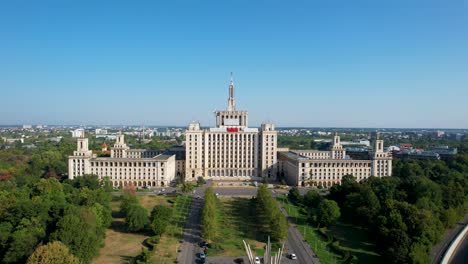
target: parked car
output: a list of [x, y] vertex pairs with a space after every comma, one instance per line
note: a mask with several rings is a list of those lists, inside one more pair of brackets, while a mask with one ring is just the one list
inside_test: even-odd
[[199, 255], [200, 259], [204, 260], [205, 258], [206, 260], [206, 255], [204, 253], [200, 253]]
[[203, 241], [199, 243], [200, 247], [202, 247], [203, 248], [208, 246], [208, 243], [205, 241]]
[[261, 264], [260, 259], [259, 257], [255, 257], [255, 261], [254, 259], [255, 264]]
[[293, 253], [292, 253], [287, 256], [292, 260], [296, 260], [297, 258], [297, 256]]

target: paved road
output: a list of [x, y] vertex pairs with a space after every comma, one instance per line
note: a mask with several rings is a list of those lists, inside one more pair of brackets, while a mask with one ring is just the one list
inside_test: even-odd
[[[242, 263], [247, 264], [248, 262], [248, 257], [244, 256], [245, 257], [208, 257], [207, 260], [207, 264], [239, 264], [241, 259], [245, 262]], [[291, 260], [285, 257], [283, 257], [281, 263], [282, 264], [297, 264], [301, 263], [296, 260]], [[262, 256], [261, 261], [263, 261], [263, 257]]]
[[193, 197], [189, 216], [187, 219], [186, 225], [184, 230], [183, 243], [181, 244], [180, 251], [177, 258], [178, 263], [197, 263], [200, 261], [197, 257], [199, 253], [202, 253], [202, 249], [198, 246], [201, 241], [201, 214], [204, 201], [203, 197], [206, 186], [202, 186], [204, 187], [197, 188], [195, 192], [195, 196], [199, 196], [202, 198], [194, 198]]
[[451, 264], [463, 264], [468, 263], [468, 234], [465, 234], [465, 235], [462, 242], [461, 242], [450, 261]]
[[298, 259], [296, 263], [305, 264], [309, 264], [311, 263], [316, 264], [320, 264], [319, 259], [315, 257], [316, 255], [312, 250], [310, 246], [304, 239], [302, 235], [298, 230], [295, 225], [294, 219], [291, 217], [289, 217], [285, 209], [279, 204], [283, 213], [288, 219], [290, 225], [288, 231], [288, 239], [285, 245], [285, 253], [295, 253]]
[[[445, 253], [449, 247], [451, 243], [461, 231], [465, 226], [468, 222], [468, 215], [466, 215], [464, 219], [458, 223], [455, 227], [445, 233], [444, 236], [440, 242], [433, 247], [431, 254], [431, 262], [432, 264], [436, 264], [440, 263]], [[465, 236], [465, 240], [467, 239]]]
[[180, 247], [180, 252], [178, 255], [177, 259], [179, 263], [196, 263], [196, 255], [202, 251], [198, 246], [198, 244], [201, 240], [200, 222], [201, 216], [201, 209], [203, 204], [202, 199], [193, 199], [191, 206], [191, 210], [184, 230], [183, 242]]
[[218, 192], [221, 197], [246, 197], [250, 198], [254, 196], [256, 196], [257, 190], [257, 188], [255, 187], [213, 187], [213, 191], [217, 194]]
[[[196, 189], [192, 195], [199, 198], [193, 198], [189, 214], [185, 227], [183, 239], [177, 259], [179, 263], [200, 263], [198, 255], [203, 250], [198, 246], [201, 241], [201, 212], [204, 200], [203, 198], [204, 192], [209, 184], [209, 182], [204, 186]], [[293, 261], [286, 258], [283, 259], [283, 263], [290, 263], [307, 264], [311, 263], [315, 264], [319, 263], [318, 259], [313, 257], [315, 255], [308, 244], [304, 240], [301, 234], [293, 224], [293, 219], [288, 218], [291, 224], [288, 231], [288, 240], [285, 244], [285, 253], [295, 253], [299, 259]], [[214, 187], [214, 192], [219, 194], [222, 197], [243, 197], [250, 198], [256, 196], [257, 191], [257, 187]], [[208, 257], [208, 263], [233, 263], [236, 258], [216, 257]], [[278, 196], [278, 191], [282, 193], [287, 192], [287, 190], [280, 190], [272, 189], [273, 196]], [[155, 195], [155, 192], [141, 192], [137, 195]], [[165, 188], [165, 192], [172, 192], [176, 188]], [[307, 189], [300, 189], [301, 193], [307, 192]], [[287, 216], [286, 210], [282, 209], [283, 213]]]

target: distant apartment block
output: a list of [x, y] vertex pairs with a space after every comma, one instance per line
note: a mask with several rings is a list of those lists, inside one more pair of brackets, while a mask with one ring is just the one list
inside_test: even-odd
[[99, 129], [95, 129], [95, 135], [107, 135], [108, 133], [107, 129], [97, 128]]
[[85, 135], [85, 130], [81, 128], [80, 129], [76, 129], [72, 131], [71, 132], [73, 138], [83, 138]]

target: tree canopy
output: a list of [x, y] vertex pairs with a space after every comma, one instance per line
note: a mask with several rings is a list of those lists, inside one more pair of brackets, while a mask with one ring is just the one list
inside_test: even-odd
[[38, 247], [31, 256], [27, 259], [27, 264], [79, 264], [80, 262], [78, 258], [71, 254], [68, 248], [62, 243], [58, 241], [54, 241], [42, 246]]

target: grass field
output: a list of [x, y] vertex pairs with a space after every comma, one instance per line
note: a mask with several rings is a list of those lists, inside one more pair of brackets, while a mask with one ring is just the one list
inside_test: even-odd
[[[375, 245], [370, 242], [370, 237], [367, 230], [350, 225], [339, 223], [329, 228], [328, 233], [333, 235], [339, 242], [342, 247], [350, 252], [357, 257], [359, 263], [379, 263], [379, 256], [375, 251]], [[317, 232], [317, 228], [313, 226], [307, 221], [307, 217], [299, 212], [299, 207], [293, 204], [288, 202], [286, 198], [280, 197], [279, 199], [290, 216], [295, 218], [297, 227], [319, 258], [322, 263], [343, 263], [343, 260], [341, 256], [331, 251], [327, 245], [327, 241]]]
[[250, 207], [250, 200], [242, 198], [231, 198], [233, 199], [220, 198], [218, 206], [218, 215], [219, 231], [216, 238], [213, 242], [213, 248], [208, 249], [208, 255], [213, 256], [230, 256], [228, 257], [244, 256], [245, 254], [244, 246], [242, 240], [244, 240], [251, 245], [253, 251], [258, 255], [263, 255], [265, 243], [261, 242], [261, 234], [260, 234], [253, 218], [253, 213]]
[[[120, 201], [116, 196], [111, 203], [111, 207], [113, 214], [114, 220], [111, 226], [106, 232], [105, 246], [100, 251], [100, 255], [92, 263], [130, 263], [133, 258], [139, 254], [144, 246], [143, 241], [148, 238], [148, 234], [136, 234], [126, 232], [125, 227], [124, 219], [120, 217], [119, 212]], [[155, 205], [161, 204], [173, 206], [174, 210], [174, 215], [166, 233], [161, 239], [154, 252], [152, 263], [173, 263], [177, 255], [177, 251], [179, 242], [191, 202], [191, 197], [180, 196], [176, 197], [154, 196], [138, 196], [140, 203], [150, 212]]]

